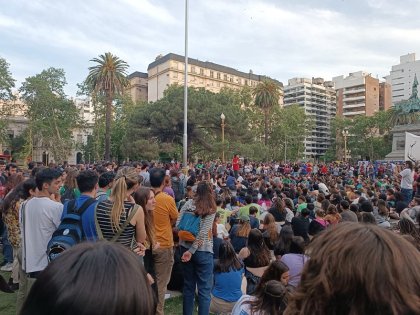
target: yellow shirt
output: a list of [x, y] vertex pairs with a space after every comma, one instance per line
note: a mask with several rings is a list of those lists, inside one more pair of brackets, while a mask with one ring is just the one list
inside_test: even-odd
[[175, 200], [170, 196], [163, 192], [159, 192], [155, 197], [156, 201], [156, 205], [154, 211], [154, 216], [155, 234], [156, 242], [160, 242], [160, 248], [170, 248], [174, 246], [173, 236], [172, 231], [172, 225], [171, 221], [176, 221], [178, 216], [178, 212], [176, 207]]

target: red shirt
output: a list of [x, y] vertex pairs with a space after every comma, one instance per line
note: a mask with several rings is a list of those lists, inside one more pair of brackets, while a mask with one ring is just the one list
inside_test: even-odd
[[239, 159], [238, 157], [234, 157], [232, 161], [233, 170], [238, 171], [239, 169]]

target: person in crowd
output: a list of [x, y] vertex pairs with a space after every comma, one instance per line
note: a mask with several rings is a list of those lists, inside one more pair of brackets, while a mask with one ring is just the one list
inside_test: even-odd
[[75, 168], [67, 168], [65, 171], [66, 175], [65, 180], [62, 187], [59, 189], [61, 203], [63, 203], [67, 200], [71, 200], [75, 199], [80, 196], [80, 192], [77, 186], [77, 183], [76, 179], [78, 175], [79, 171]]
[[305, 255], [305, 243], [304, 239], [300, 236], [294, 236], [291, 242], [289, 252], [281, 257], [281, 261], [287, 265], [289, 269], [289, 273], [290, 277], [289, 284], [293, 286], [293, 287], [297, 287], [301, 279], [301, 273], [305, 263], [308, 259], [308, 256]]
[[176, 226], [178, 226], [186, 212], [191, 212], [200, 217], [200, 221], [198, 234], [193, 242], [185, 241], [180, 238], [180, 243], [183, 254], [181, 259], [184, 263], [183, 270], [184, 277], [183, 300], [183, 315], [192, 315], [193, 312], [196, 286], [198, 290], [198, 315], [209, 314], [210, 302], [211, 300], [210, 295], [212, 284], [212, 277], [214, 264], [213, 261], [213, 255], [212, 228], [217, 208], [212, 186], [208, 183], [203, 181], [198, 183], [195, 197], [187, 202], [182, 208]]
[[270, 213], [268, 213], [264, 218], [262, 228], [263, 235], [264, 241], [268, 249], [271, 251], [275, 248], [274, 247], [278, 240], [279, 236], [278, 228], [275, 221], [274, 216]]
[[412, 161], [406, 161], [405, 165], [405, 169], [398, 173], [401, 178], [400, 186], [401, 188], [401, 192], [404, 198], [404, 201], [408, 204], [411, 202], [413, 195], [414, 170], [414, 167]]
[[257, 216], [259, 211], [257, 207], [253, 206], [252, 205], [249, 209], [249, 216], [251, 229], [257, 228], [257, 230], [260, 226], [260, 222]]
[[325, 211], [320, 208], [318, 208], [315, 212], [315, 219], [310, 222], [308, 229], [308, 234], [312, 237], [316, 235], [326, 229], [329, 224], [324, 218], [325, 218]]
[[99, 202], [103, 201], [109, 198], [110, 194], [111, 194], [111, 190], [113, 186], [115, 177], [115, 173], [113, 172], [103, 172], [99, 177], [99, 179], [98, 184], [99, 188], [96, 195], [96, 200]]
[[413, 222], [414, 223], [420, 224], [420, 223], [417, 218], [419, 217], [420, 213], [420, 197], [415, 197], [413, 201], [410, 203], [411, 207], [408, 207], [403, 210], [402, 211], [400, 215], [401, 218], [405, 218]]
[[139, 250], [141, 254], [144, 254], [144, 243], [146, 238], [145, 221], [144, 211], [140, 206], [136, 204], [132, 196], [139, 186], [138, 174], [134, 167], [121, 167], [116, 174], [114, 187], [109, 198], [99, 203], [96, 208], [96, 217], [98, 225], [97, 231], [99, 239], [112, 240], [117, 242], [133, 250]]
[[291, 224], [293, 231], [293, 232], [295, 236], [301, 236], [306, 241], [304, 242], [309, 242], [309, 237], [308, 233], [310, 221], [309, 217], [310, 213], [310, 212], [307, 208], [303, 208], [299, 216], [293, 218]]
[[158, 302], [156, 311], [156, 315], [160, 315], [164, 314], [165, 293], [170, 280], [172, 267], [174, 263], [174, 242], [172, 230], [172, 226], [175, 224], [178, 217], [178, 210], [177, 210], [174, 198], [162, 192], [164, 186], [165, 170], [161, 168], [152, 168], [148, 174], [150, 177], [150, 184], [155, 194], [156, 203], [154, 213], [155, 239], [160, 245], [153, 253], [153, 260], [156, 277], [156, 282], [158, 290]]
[[412, 242], [420, 251], [420, 229], [416, 227], [414, 223], [406, 218], [402, 218], [398, 223], [398, 227], [401, 235], [408, 235], [412, 237], [411, 243]]
[[[153, 251], [161, 246], [155, 239], [154, 212], [156, 203], [155, 194], [151, 188], [147, 187], [139, 187], [135, 192], [133, 196], [134, 200], [136, 204], [140, 205], [144, 212], [144, 218], [146, 235], [145, 246], [144, 266], [148, 274], [152, 276], [155, 280], [155, 271], [153, 261]], [[153, 287], [157, 292], [157, 288], [154, 282]]]
[[373, 215], [375, 218], [377, 225], [386, 228], [390, 228], [391, 226], [390, 222], [389, 221], [389, 211], [386, 204], [386, 201], [382, 200], [378, 200], [376, 205], [378, 206], [374, 207]]
[[[312, 241], [308, 249], [311, 256], [302, 271], [301, 282], [289, 301], [285, 314], [290, 315], [306, 314], [375, 315], [410, 314], [418, 314], [420, 309], [420, 252], [411, 244], [400, 236], [393, 232], [374, 225], [360, 224], [349, 222], [345, 222], [337, 225], [336, 229], [328, 229]], [[394, 281], [397, 276], [399, 281]]]
[[240, 215], [242, 216], [239, 216], [238, 223], [234, 225], [233, 226], [229, 232], [229, 236], [236, 253], [239, 253], [241, 249], [245, 247], [247, 243], [248, 237], [251, 230], [250, 221], [249, 216], [244, 215]]
[[238, 258], [231, 244], [227, 241], [223, 241], [219, 248], [218, 259], [215, 261], [213, 286], [211, 296], [210, 312], [217, 314], [230, 314], [235, 304], [242, 296], [241, 285], [244, 272], [244, 267], [242, 263]]
[[260, 230], [254, 229], [250, 231], [248, 239], [247, 246], [241, 249], [238, 256], [244, 263], [245, 269], [245, 276], [247, 281], [247, 285], [246, 290], [247, 294], [252, 294], [254, 291], [262, 275], [267, 268], [271, 260], [270, 252], [264, 242], [263, 236]]
[[215, 216], [215, 222], [217, 230], [217, 237], [218, 237], [223, 240], [228, 239], [229, 237], [229, 233], [226, 228], [225, 226], [226, 225], [221, 223], [220, 214], [218, 211]]
[[290, 225], [285, 225], [281, 230], [279, 236], [279, 240], [275, 246], [274, 250], [274, 254], [277, 260], [280, 260], [282, 256], [289, 253], [290, 251], [290, 247], [292, 240], [294, 236], [293, 231]]
[[163, 192], [167, 194], [176, 200], [175, 199], [175, 194], [173, 189], [172, 188], [171, 179], [169, 175], [165, 175], [164, 184]]
[[408, 202], [404, 199], [404, 195], [400, 192], [395, 192], [394, 195], [395, 202], [394, 203], [394, 207], [393, 207], [396, 213], [397, 212], [399, 214], [406, 208], [409, 206], [410, 202]]
[[287, 287], [289, 283], [289, 268], [287, 265], [280, 261], [276, 260], [271, 262], [268, 267], [264, 272], [257, 286], [255, 291], [258, 292], [263, 289], [264, 286], [268, 281], [273, 280], [280, 281], [283, 285]]
[[282, 225], [286, 222], [287, 210], [286, 212], [284, 201], [280, 198], [276, 198], [272, 206], [268, 211], [270, 214], [274, 216], [275, 220], [278, 224]]
[[341, 215], [338, 213], [337, 208], [335, 205], [331, 204], [328, 208], [325, 215], [324, 220], [333, 225], [339, 223], [341, 220]]
[[217, 212], [212, 227], [213, 245], [213, 257], [215, 260], [219, 258], [219, 249], [221, 245], [224, 241], [223, 239], [218, 237], [217, 223], [216, 222]]
[[348, 201], [347, 200], [343, 200], [340, 202], [340, 206], [342, 211], [340, 214], [341, 216], [341, 220], [343, 221], [358, 222], [358, 220], [357, 216], [354, 212], [350, 210], [350, 206]]
[[22, 269], [25, 273], [25, 278], [21, 283], [19, 289], [19, 295], [21, 298], [18, 302], [16, 307], [18, 312], [22, 306], [20, 303], [24, 300], [35, 281], [48, 264], [46, 249], [49, 241], [60, 223], [63, 210], [63, 206], [61, 203], [51, 200], [51, 195], [58, 193], [61, 183], [61, 175], [60, 171], [54, 169], [46, 168], [37, 173], [35, 179], [37, 190], [36, 196], [21, 205], [19, 212], [19, 224], [21, 228], [21, 236], [22, 256], [21, 263]]
[[256, 292], [253, 296], [247, 295], [243, 295], [239, 301], [235, 305], [232, 311], [231, 315], [245, 315], [249, 314], [262, 315], [282, 315], [284, 312], [287, 306], [289, 295], [288, 289], [279, 281], [275, 280], [269, 280], [260, 291]]
[[49, 265], [34, 284], [21, 310], [20, 315], [63, 315], [78, 314], [101, 315], [130, 315], [135, 314], [154, 315], [156, 305], [152, 290], [149, 284], [143, 267], [137, 257], [123, 246], [119, 244], [108, 242], [89, 242], [79, 244], [67, 250]]

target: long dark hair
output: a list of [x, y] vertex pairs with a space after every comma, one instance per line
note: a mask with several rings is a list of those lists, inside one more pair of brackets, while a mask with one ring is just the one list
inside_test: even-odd
[[250, 255], [252, 255], [259, 266], [267, 266], [270, 262], [271, 259], [270, 252], [265, 243], [264, 240], [263, 236], [260, 230], [256, 229], [252, 229], [249, 234], [248, 238], [247, 247], [250, 251]]
[[149, 211], [146, 209], [146, 205], [148, 201], [151, 192], [154, 194], [153, 190], [148, 187], [139, 187], [141, 188], [137, 189], [133, 196], [134, 199], [136, 203], [137, 204], [141, 206], [144, 212], [145, 222], [145, 227], [147, 239], [150, 244], [154, 244], [155, 242], [155, 235], [154, 216], [153, 211]]
[[261, 277], [259, 282], [254, 292], [258, 292], [263, 289], [264, 286], [268, 281], [273, 280], [281, 281], [281, 277], [285, 272], [289, 271], [289, 267], [284, 263], [282, 261], [276, 260], [270, 263], [267, 269], [266, 269]]
[[[359, 314], [380, 315], [403, 314], [417, 314], [420, 309], [420, 252], [410, 243], [397, 234], [375, 225], [345, 222], [337, 224], [334, 229], [327, 229], [314, 238], [309, 247], [310, 258], [306, 263], [302, 271], [300, 284], [292, 296], [285, 314], [289, 315], [312, 314]], [[387, 288], [382, 291], [377, 288]]]
[[233, 247], [230, 242], [223, 241], [219, 248], [219, 258], [216, 262], [215, 264], [214, 271], [220, 273], [228, 272], [232, 270], [238, 270], [242, 268], [242, 264], [240, 260], [238, 258]]
[[284, 226], [283, 226], [280, 232], [279, 239], [277, 243], [274, 248], [274, 254], [277, 256], [282, 256], [289, 253], [290, 251], [290, 247], [294, 234], [292, 229], [290, 225], [286, 225]]
[[288, 302], [288, 298], [289, 294], [287, 289], [280, 281], [274, 280], [270, 280], [263, 285], [260, 290], [254, 293], [255, 299], [244, 302], [244, 304], [249, 304], [251, 308], [251, 314], [257, 313], [263, 315], [279, 315], [283, 314], [287, 306]]
[[194, 198], [194, 202], [196, 209], [195, 214], [203, 217], [207, 215], [215, 213], [217, 208], [215, 197], [212, 189], [211, 184], [205, 181], [203, 181], [198, 183], [196, 193]]
[[87, 242], [79, 244], [67, 250], [55, 260], [42, 272], [32, 288], [23, 306], [20, 315], [53, 315], [57, 314], [64, 315], [82, 314], [97, 315], [128, 315], [135, 314], [154, 315], [156, 305], [152, 289], [148, 282], [144, 268], [134, 253], [118, 243], [106, 242]]
[[31, 190], [35, 191], [36, 187], [36, 184], [34, 179], [29, 179], [23, 182], [22, 182], [15, 187], [5, 198], [1, 206], [1, 212], [4, 214], [8, 213], [9, 210], [14, 208], [17, 202], [22, 199], [25, 200], [29, 198], [30, 196], [30, 190]]

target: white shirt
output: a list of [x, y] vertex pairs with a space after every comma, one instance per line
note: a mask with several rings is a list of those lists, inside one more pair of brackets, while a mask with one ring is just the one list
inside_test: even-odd
[[217, 237], [223, 239], [228, 238], [229, 236], [229, 234], [224, 224], [217, 224]]
[[[251, 315], [251, 308], [250, 304], [244, 304], [244, 302], [249, 301], [251, 301], [255, 299], [255, 297], [248, 295], [243, 295], [236, 303], [232, 311], [231, 315]], [[255, 312], [252, 314], [257, 315], [261, 313], [259, 312], [255, 313]]]
[[401, 188], [408, 189], [413, 189], [414, 173], [415, 172], [408, 168], [407, 168], [400, 172], [401, 177], [402, 175], [401, 184]]
[[19, 219], [21, 227], [22, 247], [22, 269], [28, 273], [40, 271], [44, 270], [47, 267], [48, 263], [46, 252], [48, 243], [51, 238], [53, 233], [58, 227], [60, 223], [63, 210], [63, 204], [54, 201], [47, 197], [34, 197], [23, 204], [20, 209]]

